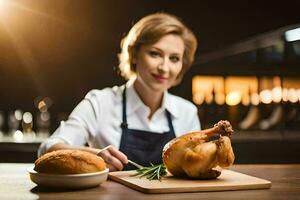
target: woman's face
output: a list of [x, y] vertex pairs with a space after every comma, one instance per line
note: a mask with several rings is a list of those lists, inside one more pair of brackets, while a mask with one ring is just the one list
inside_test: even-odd
[[133, 61], [136, 65], [136, 71], [137, 77], [136, 81], [154, 92], [162, 92], [170, 88], [174, 83], [176, 79], [182, 68], [183, 62], [184, 47], [184, 43], [182, 39], [178, 36], [173, 34], [169, 34], [162, 37], [160, 40], [153, 44], [147, 45], [142, 46], [137, 53], [137, 54]]

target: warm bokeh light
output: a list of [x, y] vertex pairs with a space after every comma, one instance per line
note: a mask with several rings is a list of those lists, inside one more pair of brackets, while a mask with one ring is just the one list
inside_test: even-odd
[[288, 100], [288, 89], [286, 88], [284, 88], [282, 92], [282, 98], [283, 102], [287, 102]]
[[204, 103], [204, 94], [200, 92], [198, 92], [194, 94], [192, 98], [193, 98], [193, 102], [198, 105], [200, 105]]
[[226, 97], [226, 103], [231, 106], [232, 106], [236, 105], [240, 103], [242, 98], [242, 95], [240, 91], [232, 91], [228, 93]]
[[259, 105], [260, 101], [260, 97], [258, 93], [252, 93], [251, 96], [251, 104], [254, 105]]
[[270, 90], [264, 90], [260, 92], [260, 100], [262, 103], [269, 104], [272, 102], [272, 91]]
[[206, 95], [205, 98], [205, 102], [208, 104], [212, 104], [214, 100], [214, 96], [210, 93]]
[[[234, 94], [238, 94], [235, 92], [238, 92], [241, 99], [238, 101], [244, 105], [248, 105], [252, 102], [251, 99], [251, 95], [258, 92], [258, 81], [256, 77], [252, 76], [243, 76], [235, 77], [231, 76], [225, 78], [221, 76], [195, 76], [193, 79], [192, 85], [193, 101], [199, 105], [205, 102], [205, 103], [210, 104], [214, 102], [219, 105], [225, 104], [226, 100], [225, 94], [230, 94], [229, 98], [233, 97], [235, 99]], [[235, 91], [232, 96], [231, 92]], [[201, 98], [198, 93], [201, 93]], [[204, 97], [204, 102], [203, 100]]]
[[283, 81], [283, 91], [282, 98], [284, 102], [288, 102], [289, 101], [293, 103], [297, 103], [295, 102], [300, 101], [300, 79], [298, 78], [284, 78]]
[[280, 87], [276, 87], [272, 89], [272, 96], [273, 102], [277, 103], [281, 102], [282, 98], [282, 88]]
[[298, 97], [296, 89], [292, 88], [291, 87], [288, 91], [288, 97], [287, 97], [290, 102], [292, 103], [296, 103], [298, 101]]
[[[198, 102], [193, 102], [199, 105], [205, 102], [205, 103], [210, 104], [214, 101], [216, 101], [216, 103], [222, 103], [222, 100], [217, 96], [224, 94], [224, 78], [220, 76], [194, 76], [192, 82], [192, 90], [193, 98]], [[204, 101], [203, 101], [197, 97], [193, 97], [199, 95], [198, 93], [202, 93], [200, 94], [203, 95]]]
[[225, 102], [225, 94], [221, 93], [217, 93], [215, 96], [215, 100], [216, 104], [221, 105], [223, 105]]
[[[220, 76], [194, 76], [192, 86], [193, 97], [193, 101], [198, 105], [205, 103], [210, 104], [214, 102], [219, 105], [225, 104], [225, 102], [229, 105], [235, 105], [241, 103], [246, 106], [251, 105], [257, 105], [261, 102], [265, 104], [275, 103], [286, 102], [290, 102], [295, 103], [299, 101], [300, 103], [300, 80], [296, 78], [283, 78], [278, 76], [270, 77], [261, 77], [258, 82], [258, 77], [231, 76], [224, 78]], [[258, 83], [261, 90], [262, 91], [258, 91]], [[225, 94], [227, 95], [225, 99]]]
[[248, 95], [250, 94], [245, 94], [243, 95], [242, 96], [241, 103], [246, 106], [248, 106], [250, 104], [251, 100], [250, 98], [252, 98]]
[[258, 82], [257, 78], [252, 76], [240, 77], [241, 76], [237, 77], [230, 76], [225, 79], [226, 91], [227, 94], [231, 92], [232, 91], [239, 91], [241, 95], [241, 103], [244, 105], [249, 105], [251, 101], [251, 94], [257, 92], [258, 88]]

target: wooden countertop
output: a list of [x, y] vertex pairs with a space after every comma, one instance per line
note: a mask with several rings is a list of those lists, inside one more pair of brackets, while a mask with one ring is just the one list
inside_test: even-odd
[[38, 188], [30, 179], [26, 169], [33, 165], [31, 164], [1, 163], [0, 166], [0, 199], [70, 199], [74, 200], [79, 199], [122, 199], [126, 200], [139, 199], [148, 200], [146, 199], [169, 200], [174, 200], [178, 199], [183, 200], [192, 200], [204, 198], [207, 199], [260, 199], [300, 199], [300, 164], [274, 165], [235, 165], [229, 169], [272, 181], [272, 185], [271, 189], [255, 190], [226, 191], [222, 192], [209, 192], [187, 193], [157, 194], [145, 194], [134, 190], [112, 181], [107, 181], [98, 187], [89, 189], [73, 191], [57, 191], [42, 189]]

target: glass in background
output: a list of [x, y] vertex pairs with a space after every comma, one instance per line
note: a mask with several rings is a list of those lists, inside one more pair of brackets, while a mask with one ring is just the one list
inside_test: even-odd
[[9, 111], [8, 114], [8, 136], [9, 136], [13, 137], [14, 133], [19, 130], [20, 132], [20, 126], [22, 118], [22, 116], [23, 112], [20, 110], [18, 109], [14, 111]]
[[37, 112], [36, 115], [35, 120], [36, 118], [36, 128], [37, 136], [42, 138], [46, 138], [50, 135], [51, 117], [49, 112], [47, 111], [43, 112]]
[[37, 137], [42, 138], [46, 138], [50, 135], [51, 123], [51, 115], [49, 111], [49, 109], [52, 105], [52, 99], [49, 97], [36, 97], [35, 101], [34, 99], [34, 104], [35, 106], [38, 110], [35, 115], [36, 129]]
[[31, 113], [29, 112], [25, 112], [23, 115], [22, 120], [22, 124], [23, 134], [24, 140], [30, 141], [35, 139], [36, 135], [36, 134], [33, 129], [33, 117]]

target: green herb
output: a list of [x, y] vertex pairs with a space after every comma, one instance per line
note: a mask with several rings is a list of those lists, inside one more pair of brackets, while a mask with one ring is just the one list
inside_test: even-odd
[[161, 182], [161, 178], [167, 174], [166, 168], [164, 164], [153, 165], [151, 162], [149, 167], [146, 167], [139, 165], [136, 163], [132, 161], [129, 161], [129, 163], [137, 167], [139, 169], [136, 169], [137, 173], [132, 175], [133, 176], [139, 176], [140, 178], [145, 177], [150, 180], [160, 180]]

